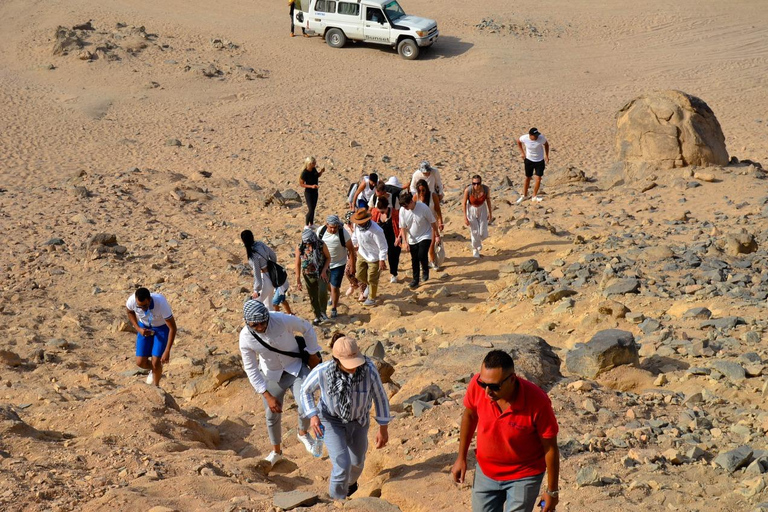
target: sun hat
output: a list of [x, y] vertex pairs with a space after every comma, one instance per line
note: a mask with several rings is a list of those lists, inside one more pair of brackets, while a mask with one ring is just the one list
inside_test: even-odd
[[356, 211], [356, 213], [352, 216], [351, 221], [356, 224], [363, 224], [371, 219], [371, 214], [367, 208], [361, 208]]
[[421, 162], [419, 167], [419, 171], [424, 172], [431, 172], [435, 169], [430, 165], [429, 161], [425, 161], [427, 160]]
[[346, 368], [349, 369], [357, 368], [365, 363], [365, 359], [360, 353], [356, 340], [351, 337], [345, 336], [337, 339], [334, 343], [332, 351], [333, 356]]
[[394, 187], [402, 188], [402, 185], [399, 179], [395, 176], [392, 176], [387, 180], [386, 184], [389, 185], [396, 186]]

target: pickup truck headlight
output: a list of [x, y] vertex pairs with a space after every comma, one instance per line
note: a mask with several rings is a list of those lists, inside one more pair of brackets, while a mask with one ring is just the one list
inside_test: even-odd
[[416, 33], [416, 35], [420, 37], [424, 37], [428, 35], [428, 31], [421, 30], [417, 30]]

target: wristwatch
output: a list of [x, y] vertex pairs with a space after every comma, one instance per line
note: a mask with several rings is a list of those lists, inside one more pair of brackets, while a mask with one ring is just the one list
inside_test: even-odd
[[544, 492], [551, 497], [559, 497], [559, 490], [550, 490], [548, 489]]

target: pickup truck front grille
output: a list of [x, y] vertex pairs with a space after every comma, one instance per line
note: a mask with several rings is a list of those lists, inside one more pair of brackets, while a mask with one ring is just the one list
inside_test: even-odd
[[435, 25], [429, 30], [428, 34], [428, 38], [433, 36], [438, 32], [437, 25]]

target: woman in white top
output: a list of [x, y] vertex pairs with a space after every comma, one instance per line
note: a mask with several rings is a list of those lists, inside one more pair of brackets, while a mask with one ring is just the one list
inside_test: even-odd
[[[437, 193], [431, 191], [429, 186], [426, 180], [420, 179], [416, 185], [417, 192], [416, 197], [417, 201], [424, 203], [430, 208], [437, 222], [437, 225], [440, 232], [444, 231], [444, 227], [439, 197]], [[429, 249], [429, 264], [432, 269], [437, 269], [435, 249], [435, 243], [433, 239]]]

